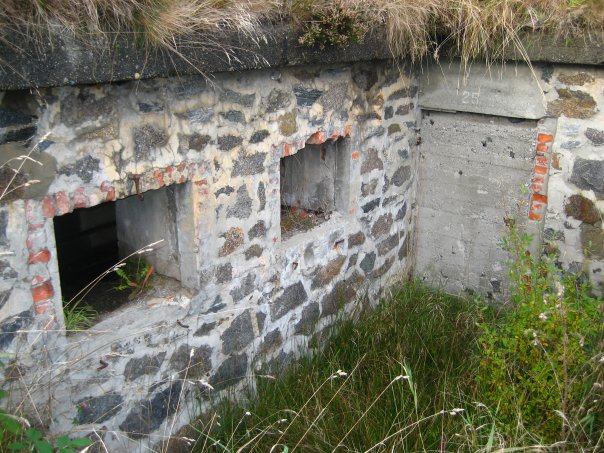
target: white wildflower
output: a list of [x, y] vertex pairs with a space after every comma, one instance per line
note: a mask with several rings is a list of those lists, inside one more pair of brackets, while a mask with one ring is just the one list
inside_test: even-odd
[[205, 380], [204, 381], [203, 379], [198, 381], [201, 385], [209, 389], [210, 390], [214, 390], [214, 387]]
[[538, 315], [539, 319], [544, 321], [548, 319], [548, 316], [545, 312]]

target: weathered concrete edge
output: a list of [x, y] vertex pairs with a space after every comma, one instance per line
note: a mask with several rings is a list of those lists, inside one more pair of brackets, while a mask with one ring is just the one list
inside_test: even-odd
[[[0, 90], [10, 90], [114, 82], [148, 78], [203, 74], [210, 76], [214, 73], [295, 66], [307, 64], [327, 64], [388, 59], [392, 58], [384, 28], [376, 28], [366, 35], [363, 43], [327, 48], [322, 50], [302, 47], [298, 44], [296, 32], [284, 25], [267, 25], [255, 36], [243, 35], [235, 32], [201, 35], [194, 41], [214, 44], [202, 46], [191, 41], [178, 43], [178, 52], [154, 48], [141, 48], [131, 36], [120, 35], [116, 37], [96, 37], [86, 42], [78, 40], [67, 34], [58, 34], [46, 41], [14, 38], [15, 44], [4, 43], [0, 48]], [[540, 35], [529, 35], [524, 40], [530, 61], [541, 62], [598, 65], [604, 64], [604, 36], [593, 37], [589, 42], [564, 40]], [[511, 51], [506, 53], [505, 59], [514, 60], [524, 59], [520, 52]]]

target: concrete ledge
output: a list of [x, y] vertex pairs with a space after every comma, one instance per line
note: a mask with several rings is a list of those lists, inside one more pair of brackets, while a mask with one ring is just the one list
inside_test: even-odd
[[[100, 37], [96, 35], [87, 42], [64, 33], [56, 33], [45, 42], [26, 38], [27, 34], [15, 35], [14, 43], [4, 43], [0, 48], [0, 90], [12, 90], [56, 86], [115, 82], [129, 80], [182, 75], [203, 74], [314, 64], [378, 60], [392, 58], [387, 42], [385, 30], [378, 27], [367, 34], [363, 43], [322, 50], [302, 47], [298, 44], [297, 35], [289, 26], [281, 25], [265, 25], [261, 33], [254, 37], [242, 35], [235, 32], [199, 35], [199, 39], [177, 42], [178, 53], [161, 49], [143, 48], [130, 36], [124, 35]], [[539, 35], [531, 35], [524, 39], [531, 61], [597, 65], [604, 64], [604, 41], [602, 35], [587, 42], [581, 40], [567, 41]], [[513, 60], [523, 59], [519, 52], [509, 51], [505, 58]], [[191, 41], [216, 43], [210, 46], [202, 46]]]

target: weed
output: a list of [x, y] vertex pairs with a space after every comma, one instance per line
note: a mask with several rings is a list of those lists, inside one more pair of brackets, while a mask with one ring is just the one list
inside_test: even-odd
[[143, 291], [150, 288], [149, 282], [155, 267], [139, 257], [135, 259], [128, 260], [114, 268], [115, 272], [121, 279], [120, 284], [115, 288], [118, 290], [130, 290], [131, 294], [130, 297], [134, 297]]
[[67, 332], [79, 331], [91, 326], [98, 315], [97, 311], [94, 308], [87, 304], [82, 300], [76, 300], [72, 299], [71, 301], [63, 303], [63, 310], [65, 322], [65, 328]]

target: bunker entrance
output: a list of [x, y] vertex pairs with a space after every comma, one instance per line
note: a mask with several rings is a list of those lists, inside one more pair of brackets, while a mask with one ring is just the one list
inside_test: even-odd
[[346, 212], [349, 189], [349, 139], [341, 138], [337, 140], [331, 140], [319, 145], [308, 145], [293, 155], [282, 158], [280, 164], [281, 220], [281, 227], [282, 239], [286, 239], [299, 232], [306, 231], [328, 220], [333, 212]]

